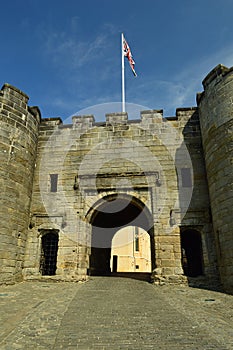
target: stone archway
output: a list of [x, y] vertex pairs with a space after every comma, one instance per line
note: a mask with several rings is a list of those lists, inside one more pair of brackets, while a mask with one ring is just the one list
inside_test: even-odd
[[151, 265], [152, 271], [155, 267], [155, 254], [154, 233], [152, 216], [148, 208], [137, 198], [126, 195], [117, 195], [109, 195], [100, 200], [89, 215], [89, 222], [91, 223], [92, 227], [91, 249], [89, 273], [92, 275], [109, 275], [111, 272], [111, 268], [110, 264], [111, 254], [112, 240], [116, 232], [125, 227], [130, 226], [140, 227], [150, 234], [151, 260]]

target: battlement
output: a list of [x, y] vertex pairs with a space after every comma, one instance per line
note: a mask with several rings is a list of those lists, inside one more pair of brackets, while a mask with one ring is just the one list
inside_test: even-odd
[[128, 120], [128, 114], [125, 112], [121, 112], [123, 113], [112, 113], [106, 114], [106, 125], [117, 125], [121, 124], [123, 125], [127, 124]]
[[1, 115], [3, 115], [10, 119], [15, 121], [16, 123], [20, 123], [26, 125], [29, 114], [34, 117], [36, 123], [40, 123], [41, 117], [40, 109], [36, 106], [30, 107], [28, 104], [29, 97], [23, 92], [17, 88], [7, 83], [5, 83], [0, 91], [0, 99]]
[[73, 127], [87, 127], [85, 128], [92, 127], [94, 125], [95, 121], [95, 119], [93, 115], [84, 115], [82, 116], [74, 116], [72, 117]]
[[128, 119], [128, 113], [126, 112], [121, 112], [107, 113], [105, 116], [105, 121], [101, 122], [96, 122], [94, 117], [93, 115], [89, 115], [73, 116], [72, 121], [73, 121], [73, 125], [78, 126], [82, 126], [86, 125], [91, 126], [108, 126], [113, 125], [111, 126], [124, 125], [131, 124], [140, 123], [148, 119], [161, 122], [163, 118], [163, 110], [150, 110], [146, 111], [141, 111], [141, 118], [139, 119], [134, 119], [132, 120]]
[[204, 89], [206, 89], [211, 83], [215, 81], [215, 83], [217, 82], [227, 75], [233, 72], [233, 67], [229, 68], [221, 64], [219, 64], [213, 69], [212, 69], [204, 79], [202, 82]]
[[1, 90], [1, 94], [6, 98], [8, 98], [12, 100], [12, 97], [14, 97], [17, 99], [16, 102], [22, 101], [26, 103], [28, 102], [29, 98], [26, 94], [19, 89], [7, 83], [5, 83], [2, 88]]
[[140, 112], [140, 119], [128, 119], [128, 112], [121, 112], [107, 113], [105, 116], [105, 121], [96, 121], [94, 115], [74, 115], [72, 118], [72, 124], [63, 124], [63, 123], [60, 117], [54, 118], [43, 118], [41, 122], [41, 126], [45, 128], [54, 128], [58, 127], [60, 129], [70, 128], [75, 129], [87, 129], [93, 127], [118, 126], [122, 125], [123, 126], [134, 124], [138, 124], [149, 125], [168, 122], [180, 121], [187, 122], [188, 119], [195, 116], [195, 119], [198, 119], [198, 107], [188, 107], [186, 108], [176, 108], [176, 116], [167, 117], [163, 117], [163, 109], [155, 110], [145, 110]]
[[101, 122], [96, 122], [93, 115], [72, 116], [73, 126], [90, 126], [88, 127], [95, 126], [107, 126], [112, 125], [112, 126], [132, 124], [149, 123], [151, 124], [177, 120], [187, 119], [192, 115], [197, 112], [198, 108], [196, 107], [190, 107], [188, 108], [177, 108], [175, 116], [169, 117], [163, 117], [163, 109], [155, 110], [145, 110], [140, 112], [140, 119], [128, 119], [128, 112], [121, 112], [109, 113], [105, 115], [105, 121]]
[[58, 125], [63, 124], [62, 119], [59, 117], [56, 117], [52, 118], [44, 118], [41, 120], [41, 124], [44, 126], [54, 126]]

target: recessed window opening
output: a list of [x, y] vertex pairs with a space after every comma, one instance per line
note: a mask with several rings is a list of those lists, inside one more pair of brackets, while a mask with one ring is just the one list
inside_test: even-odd
[[192, 187], [192, 182], [191, 169], [189, 168], [181, 168], [181, 173], [182, 183], [182, 187]]
[[50, 174], [50, 192], [57, 192], [58, 176], [58, 174]]

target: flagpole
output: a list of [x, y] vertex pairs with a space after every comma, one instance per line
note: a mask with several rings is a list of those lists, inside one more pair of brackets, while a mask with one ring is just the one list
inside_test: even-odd
[[124, 36], [122, 32], [121, 37], [121, 45], [122, 61], [122, 112], [125, 112], [125, 74], [124, 70], [125, 72], [124, 61], [124, 49], [123, 51], [124, 45], [123, 47], [124, 43]]

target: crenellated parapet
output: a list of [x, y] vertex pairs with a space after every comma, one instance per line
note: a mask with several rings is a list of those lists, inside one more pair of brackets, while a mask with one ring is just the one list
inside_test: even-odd
[[110, 125], [114, 126], [119, 125], [124, 125], [128, 123], [128, 114], [125, 112], [121, 113], [116, 113], [106, 114], [106, 125]]
[[32, 107], [28, 106], [28, 102], [29, 98], [25, 93], [20, 90], [9, 84], [4, 84], [0, 92], [0, 99], [1, 115], [5, 115], [7, 117], [11, 119], [12, 123], [19, 123], [31, 127], [38, 125], [40, 123], [41, 117], [40, 110], [36, 107]]
[[95, 119], [93, 115], [84, 115], [82, 116], [74, 116], [72, 117], [73, 127], [75, 129], [86, 129], [90, 128], [94, 125], [95, 121]]
[[202, 127], [203, 131], [207, 132], [211, 132], [211, 129], [217, 128], [226, 123], [232, 119], [233, 92], [233, 67], [228, 68], [220, 64], [215, 67], [205, 78], [202, 83], [204, 88], [203, 92], [197, 94], [197, 103], [201, 114], [206, 116], [203, 118], [202, 116]]
[[96, 122], [94, 115], [80, 115], [71, 117], [73, 125], [69, 127], [78, 128], [85, 128], [103, 126], [116, 126], [134, 124], [153, 124], [160, 123], [166, 121], [163, 115], [163, 110], [144, 110], [146, 111], [141, 111], [140, 115], [140, 119], [132, 119], [134, 120], [128, 118], [128, 112], [121, 112], [107, 113], [105, 116], [105, 121]]
[[[80, 128], [96, 126], [116, 126], [134, 124], [138, 124], [149, 125], [170, 122], [177, 121], [185, 123], [195, 114], [195, 119], [198, 119], [198, 107], [190, 107], [188, 108], [177, 108], [175, 116], [168, 117], [164, 117], [162, 109], [156, 110], [144, 110], [140, 112], [140, 119], [128, 119], [128, 112], [123, 112], [107, 113], [105, 116], [105, 121], [96, 122], [94, 115], [80, 115], [72, 117], [72, 128]], [[43, 119], [42, 122], [47, 124], [47, 119]]]
[[214, 86], [219, 82], [222, 81], [223, 78], [228, 75], [228, 74], [233, 72], [233, 67], [229, 68], [221, 64], [219, 64], [209, 72], [207, 76], [204, 78], [202, 82], [204, 89], [205, 90]]

